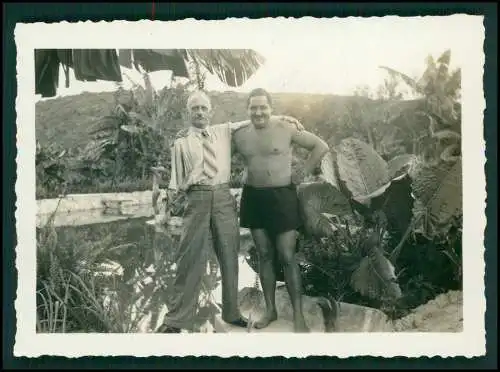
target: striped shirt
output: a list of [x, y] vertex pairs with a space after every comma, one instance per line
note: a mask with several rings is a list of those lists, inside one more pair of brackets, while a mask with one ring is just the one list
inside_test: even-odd
[[216, 163], [218, 171], [215, 177], [210, 179], [203, 174], [203, 166], [202, 129], [191, 126], [184, 135], [174, 141], [171, 151], [171, 176], [169, 186], [169, 190], [178, 190], [181, 185], [192, 185], [196, 184], [209, 185], [215, 185], [229, 182], [231, 173], [231, 137], [233, 132], [249, 124], [249, 119], [241, 122], [219, 124], [206, 127], [216, 152]]

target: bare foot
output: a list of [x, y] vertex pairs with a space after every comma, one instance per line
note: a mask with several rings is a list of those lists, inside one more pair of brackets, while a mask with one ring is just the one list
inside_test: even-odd
[[267, 313], [258, 321], [254, 323], [254, 328], [259, 329], [265, 328], [266, 327], [272, 322], [276, 320], [277, 320], [277, 313], [276, 311], [272, 311], [272, 312]]
[[294, 321], [294, 332], [297, 333], [306, 333], [310, 332], [310, 331], [306, 324], [304, 319], [302, 318]]

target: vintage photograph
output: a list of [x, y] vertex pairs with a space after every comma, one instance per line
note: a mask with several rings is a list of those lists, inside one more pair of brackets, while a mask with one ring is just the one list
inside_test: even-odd
[[[484, 251], [485, 203], [482, 72], [484, 31], [481, 16], [321, 18], [159, 22], [161, 26], [130, 27], [134, 22], [70, 24], [26, 24], [15, 27], [18, 56], [18, 136], [17, 223], [22, 225], [17, 248], [18, 286], [18, 348], [39, 336], [43, 341], [29, 343], [34, 353], [50, 354], [48, 344], [54, 340], [53, 355], [91, 355], [90, 350], [115, 355], [122, 335], [125, 354], [163, 355], [218, 355], [223, 343], [247, 342], [248, 355], [284, 355], [277, 340], [290, 340], [290, 350], [303, 350], [297, 356], [314, 355], [314, 349], [332, 355], [384, 355], [392, 342], [396, 345], [395, 355], [479, 355], [484, 348]], [[185, 32], [186, 42], [169, 43], [161, 38], [161, 33]], [[225, 346], [227, 356], [246, 356], [239, 348]], [[229, 337], [212, 343], [206, 336], [222, 333]], [[118, 29], [123, 37], [113, 39], [107, 35]], [[279, 351], [257, 349], [265, 342]], [[201, 346], [187, 337], [205, 337]]]

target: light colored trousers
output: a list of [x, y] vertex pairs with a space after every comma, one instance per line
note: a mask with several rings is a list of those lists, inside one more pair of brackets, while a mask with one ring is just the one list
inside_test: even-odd
[[[194, 323], [194, 319], [201, 289], [202, 279], [206, 272], [207, 261], [213, 245], [221, 269], [222, 283], [222, 316], [224, 320], [231, 321], [239, 318], [238, 302], [237, 298], [238, 290], [238, 257], [240, 240], [235, 198], [231, 195], [229, 186], [226, 184], [213, 187], [207, 186], [192, 186], [187, 195], [188, 202], [183, 218], [183, 229], [174, 261], [177, 267], [173, 286], [169, 292], [167, 303], [168, 311], [164, 323], [170, 326], [185, 329], [191, 329]], [[210, 233], [213, 237], [210, 245]]]

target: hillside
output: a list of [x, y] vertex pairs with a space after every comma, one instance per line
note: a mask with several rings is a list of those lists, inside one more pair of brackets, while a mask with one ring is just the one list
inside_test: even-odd
[[[101, 93], [87, 93], [37, 102], [36, 107], [36, 137], [43, 146], [50, 143], [67, 148], [74, 148], [86, 145], [90, 139], [88, 132], [91, 125], [99, 118], [108, 114], [113, 107], [113, 92], [105, 92]], [[376, 102], [362, 97], [349, 97], [329, 95], [277, 93], [272, 95], [274, 100], [274, 111], [279, 114], [287, 114], [292, 115], [303, 121], [304, 126], [309, 129], [317, 128], [322, 136], [329, 136], [325, 131], [318, 128], [318, 124], [334, 127], [341, 123], [352, 105], [379, 106]], [[229, 92], [211, 92], [214, 108], [214, 122], [221, 122], [231, 120], [237, 121], [246, 118], [246, 94], [227, 91]], [[407, 104], [402, 102], [402, 106]]]

